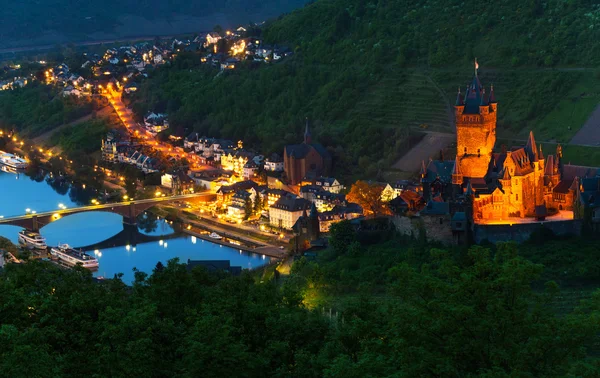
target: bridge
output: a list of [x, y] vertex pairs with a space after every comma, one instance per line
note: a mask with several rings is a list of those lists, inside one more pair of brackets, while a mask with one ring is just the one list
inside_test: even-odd
[[101, 211], [119, 214], [123, 217], [123, 223], [127, 225], [136, 225], [138, 216], [150, 208], [162, 203], [165, 203], [188, 200], [197, 200], [206, 202], [214, 200], [216, 194], [208, 193], [197, 193], [195, 194], [178, 195], [167, 197], [161, 197], [150, 199], [135, 200], [116, 203], [94, 205], [75, 208], [60, 209], [58, 210], [5, 218], [0, 219], [0, 224], [19, 226], [37, 232], [41, 228], [50, 223], [58, 220], [66, 216], [80, 213]]

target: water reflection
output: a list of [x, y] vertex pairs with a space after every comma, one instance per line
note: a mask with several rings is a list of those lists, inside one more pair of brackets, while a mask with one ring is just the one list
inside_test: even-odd
[[[271, 260], [261, 255], [243, 253], [239, 250], [214, 244], [196, 237], [181, 235], [176, 227], [150, 213], [143, 214], [138, 220], [138, 227], [133, 230], [125, 228], [120, 215], [107, 212], [90, 212], [66, 216], [43, 227], [40, 232], [47, 240], [48, 245], [53, 246], [66, 242], [74, 247], [92, 247], [89, 251], [99, 259], [100, 267], [96, 275], [112, 278], [115, 274], [123, 273], [124, 282], [132, 282], [134, 278], [133, 268], [150, 274], [158, 262], [166, 264], [169, 259], [179, 258], [182, 263], [188, 260], [230, 260], [232, 266], [241, 266], [245, 268], [253, 268], [267, 263]], [[80, 184], [74, 184], [60, 175], [47, 175], [35, 171], [30, 175], [0, 172], [0, 217], [18, 216], [24, 214], [26, 209], [38, 212], [52, 211], [63, 207], [70, 208], [89, 204], [91, 198], [96, 198], [99, 194], [92, 189], [86, 189]], [[21, 227], [0, 225], [0, 236], [4, 236], [16, 244]]]

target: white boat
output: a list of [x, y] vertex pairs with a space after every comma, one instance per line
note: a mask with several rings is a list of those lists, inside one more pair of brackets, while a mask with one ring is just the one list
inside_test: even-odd
[[2, 151], [0, 151], [0, 164], [2, 164], [12, 168], [19, 169], [23, 169], [27, 168], [28, 164], [26, 160], [20, 158], [13, 154]]
[[67, 244], [60, 244], [56, 247], [51, 248], [51, 255], [66, 264], [70, 266], [74, 266], [80, 263], [84, 268], [93, 269], [91, 270], [97, 269], [99, 265], [98, 261], [95, 257], [91, 256], [86, 253], [82, 251], [78, 251], [74, 249]]
[[46, 240], [38, 233], [26, 230], [19, 231], [18, 239], [19, 243], [24, 245], [29, 248], [35, 249], [39, 249], [43, 250], [47, 248]]
[[208, 236], [213, 239], [218, 239], [218, 240], [222, 239], [222, 237], [216, 233], [214, 232], [213, 232]]

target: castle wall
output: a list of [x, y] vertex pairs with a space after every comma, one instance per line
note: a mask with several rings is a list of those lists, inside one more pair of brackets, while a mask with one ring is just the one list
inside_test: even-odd
[[425, 233], [427, 240], [440, 242], [446, 244], [452, 244], [454, 239], [451, 229], [451, 219], [450, 215], [422, 215], [413, 217], [403, 216], [397, 216], [393, 217], [392, 221], [398, 232], [404, 235], [412, 235], [417, 238], [424, 237], [420, 233]]
[[533, 232], [537, 230], [542, 226], [551, 230], [557, 235], [564, 235], [568, 234], [581, 235], [582, 226], [583, 224], [581, 220], [567, 220], [563, 221], [541, 222], [507, 225], [474, 225], [473, 234], [475, 243], [479, 244], [485, 240], [494, 243], [505, 241], [515, 241], [519, 243], [527, 241]]

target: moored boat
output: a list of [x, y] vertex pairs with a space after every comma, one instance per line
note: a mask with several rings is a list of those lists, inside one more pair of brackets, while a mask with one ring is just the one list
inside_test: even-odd
[[0, 164], [16, 169], [23, 169], [27, 168], [28, 164], [26, 160], [19, 157], [13, 154], [2, 151], [0, 151]]
[[18, 239], [19, 243], [29, 248], [34, 249], [38, 249], [42, 250], [47, 249], [46, 239], [38, 233], [26, 230], [19, 231]]
[[84, 267], [92, 270], [97, 269], [99, 264], [97, 259], [93, 257], [82, 251], [75, 250], [67, 244], [60, 244], [56, 247], [51, 248], [51, 255], [66, 264], [70, 266], [74, 266], [80, 264]]
[[223, 238], [222, 237], [216, 233], [214, 232], [212, 232], [209, 236], [210, 238], [219, 240]]

